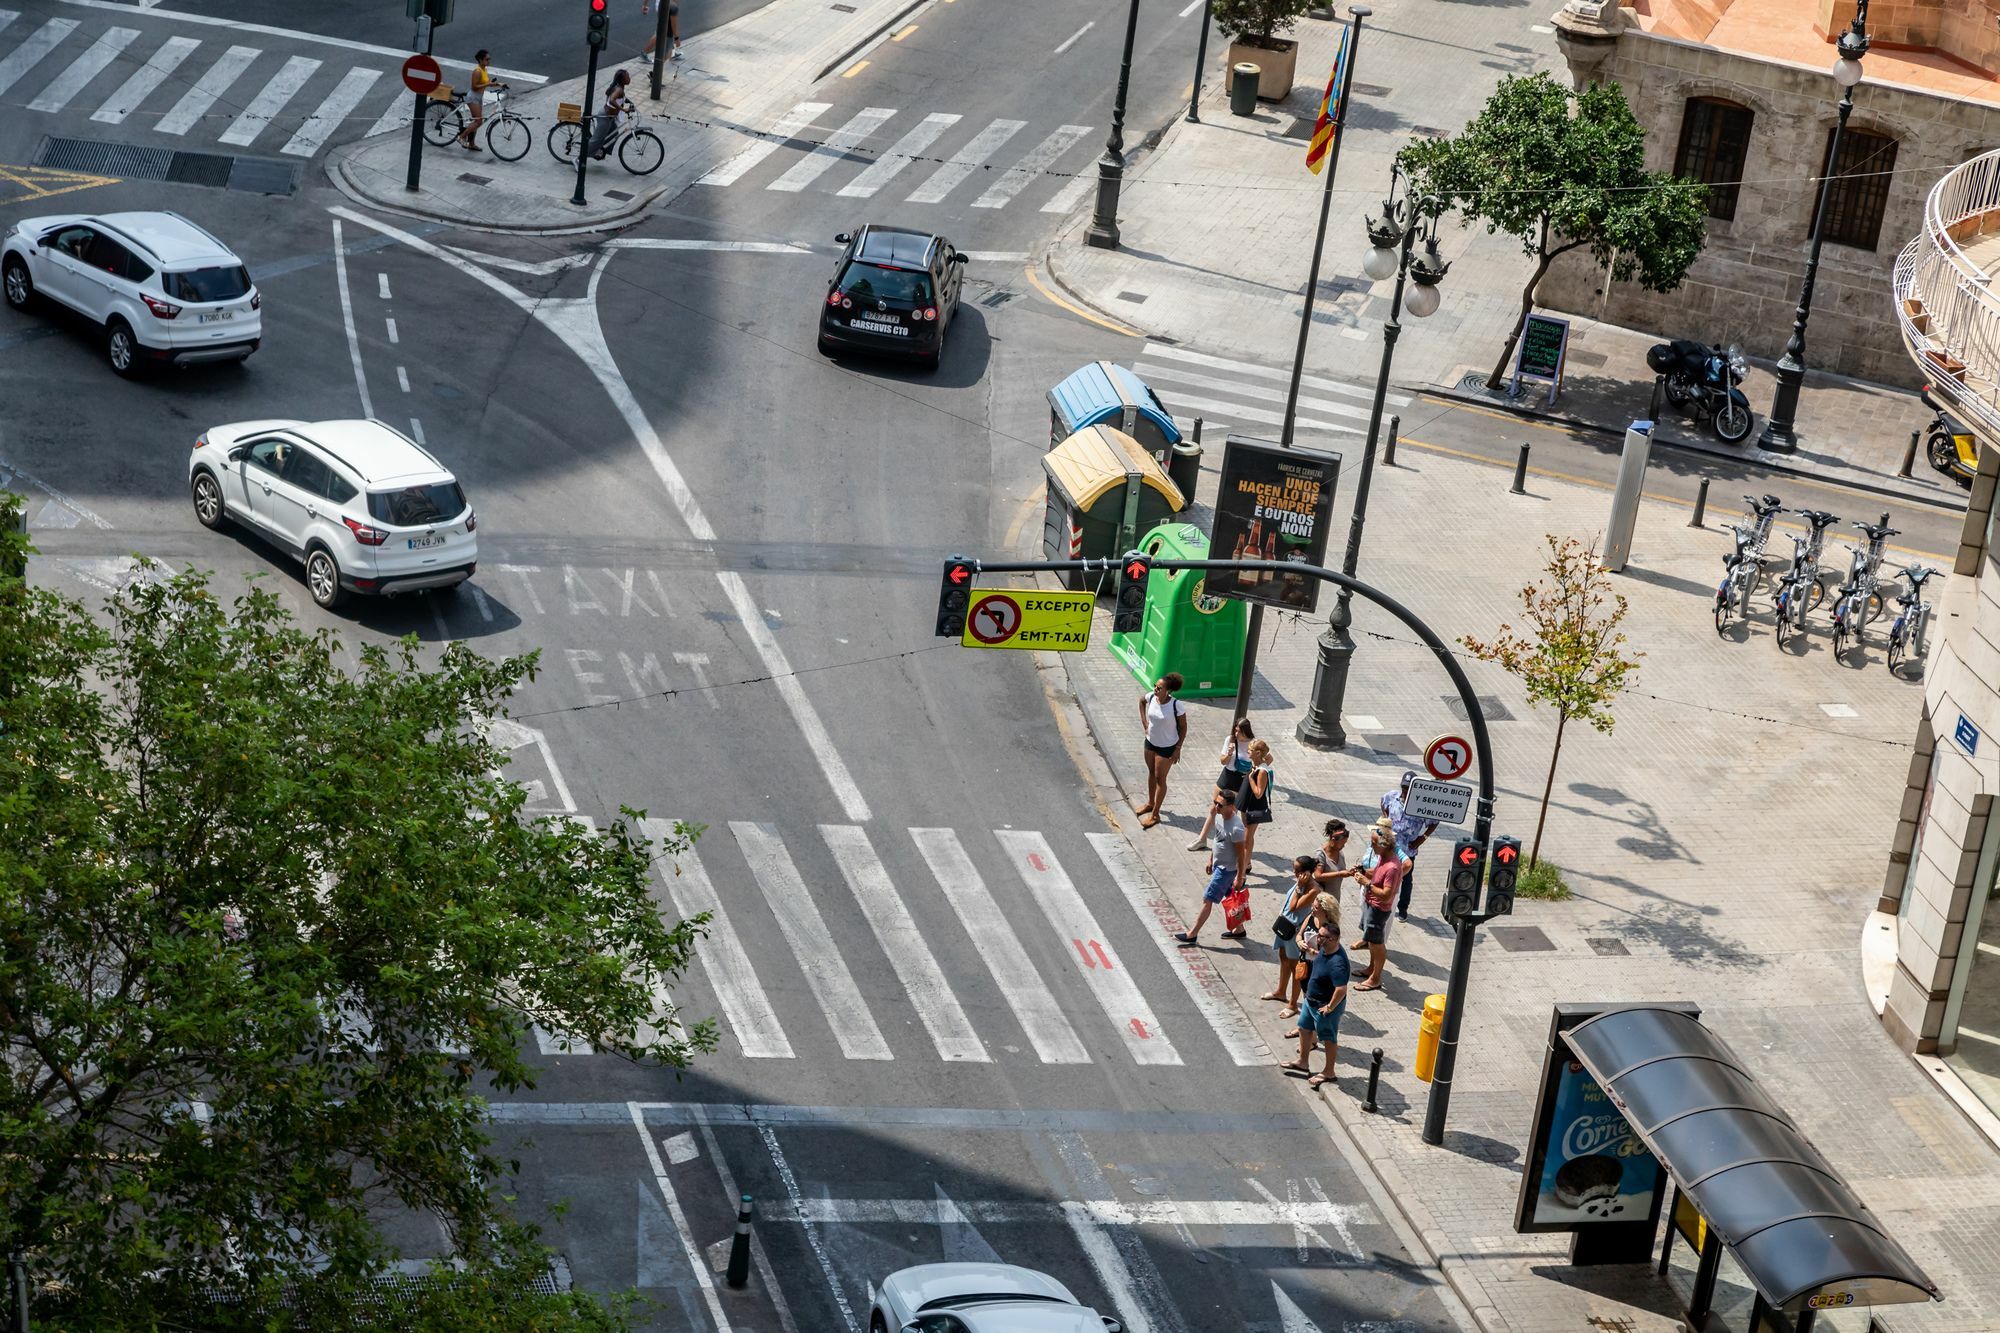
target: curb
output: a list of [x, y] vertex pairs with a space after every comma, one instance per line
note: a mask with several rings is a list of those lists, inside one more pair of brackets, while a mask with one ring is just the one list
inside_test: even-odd
[[886, 33], [918, 10], [930, 4], [933, 0], [914, 0], [895, 15], [845, 51], [842, 55], [830, 62], [815, 75], [810, 82], [815, 84], [825, 79], [833, 70], [876, 42]]
[[326, 176], [336, 189], [352, 201], [368, 209], [416, 220], [443, 223], [460, 230], [498, 235], [555, 236], [584, 234], [610, 230], [629, 225], [670, 188], [665, 182], [652, 192], [637, 196], [617, 212], [600, 219], [571, 226], [510, 226], [480, 222], [404, 200], [388, 201], [365, 191], [348, 175], [346, 156], [329, 155], [324, 166]]

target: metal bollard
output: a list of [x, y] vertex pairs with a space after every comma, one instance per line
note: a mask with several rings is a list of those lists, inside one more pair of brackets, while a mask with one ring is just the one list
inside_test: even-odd
[[1193, 419], [1192, 440], [1197, 446], [1202, 442], [1203, 418], [1198, 416]]
[[1919, 446], [1920, 431], [1912, 430], [1906, 451], [1896, 476], [1903, 478], [1908, 478], [1912, 476], [1912, 470]]
[[1664, 376], [1656, 375], [1649, 407], [1648, 419], [1658, 422], [1664, 381]]
[[1393, 415], [1390, 419], [1383, 459], [1385, 467], [1395, 467], [1396, 447], [1400, 432], [1400, 415]]
[[726, 1275], [727, 1286], [732, 1289], [740, 1290], [746, 1287], [750, 1260], [750, 1229], [753, 1207], [752, 1195], [746, 1194], [741, 1196], [736, 1229], [732, 1242]]
[[1705, 510], [1710, 486], [1710, 478], [1704, 477], [1700, 482], [1689, 527], [1700, 528], [1704, 527]]
[[1510, 493], [1518, 495], [1526, 495], [1525, 484], [1530, 452], [1530, 444], [1523, 442], [1520, 447]]
[[1372, 1114], [1377, 1113], [1377, 1092], [1384, 1055], [1383, 1048], [1378, 1047], [1373, 1049], [1367, 1085], [1366, 1097], [1362, 1108], [1364, 1112]]

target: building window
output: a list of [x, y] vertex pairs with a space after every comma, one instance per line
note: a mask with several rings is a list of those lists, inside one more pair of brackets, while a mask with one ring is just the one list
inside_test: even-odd
[[[1833, 164], [1832, 184], [1826, 200], [1824, 240], [1871, 251], [1875, 250], [1893, 176], [1898, 147], [1895, 138], [1849, 128], [1841, 138], [1838, 160]], [[1835, 130], [1828, 131], [1829, 153]]]
[[1747, 147], [1754, 116], [1748, 108], [1719, 99], [1700, 97], [1687, 99], [1673, 174], [1709, 185], [1708, 210], [1710, 216], [1726, 221], [1734, 218], [1747, 152]]

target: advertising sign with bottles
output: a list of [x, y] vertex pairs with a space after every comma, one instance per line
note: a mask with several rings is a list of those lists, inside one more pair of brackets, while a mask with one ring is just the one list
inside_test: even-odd
[[[1324, 567], [1340, 455], [1231, 434], [1227, 437], [1210, 539], [1210, 559], [1277, 561]], [[1259, 603], [1288, 610], [1310, 612], [1316, 609], [1320, 580], [1272, 571], [1214, 570], [1206, 575], [1207, 594]]]

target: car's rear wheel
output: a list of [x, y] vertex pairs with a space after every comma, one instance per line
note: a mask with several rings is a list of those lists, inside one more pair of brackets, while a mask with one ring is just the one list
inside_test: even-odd
[[122, 319], [114, 318], [106, 326], [106, 350], [107, 358], [114, 372], [123, 377], [132, 378], [140, 372], [140, 349], [132, 330]]
[[17, 310], [26, 311], [31, 305], [35, 295], [32, 279], [23, 260], [17, 257], [9, 257], [6, 261], [4, 271], [4, 290], [7, 303]]
[[226, 509], [218, 482], [211, 472], [204, 469], [195, 473], [191, 486], [192, 500], [198, 521], [211, 530], [222, 528], [226, 520]]
[[314, 547], [306, 555], [305, 570], [308, 590], [314, 601], [320, 608], [330, 610], [340, 605], [345, 599], [346, 593], [340, 583], [338, 567], [330, 552], [323, 547]]
[[871, 1314], [870, 1329], [872, 1333], [887, 1333], [886, 1324], [879, 1312]]

